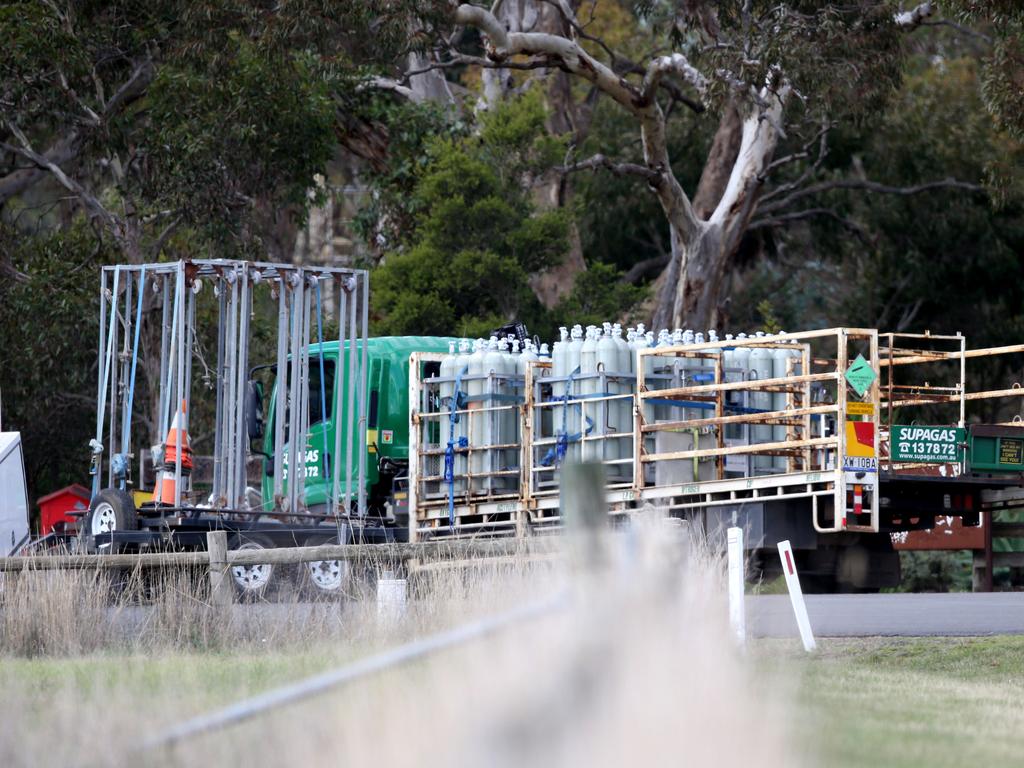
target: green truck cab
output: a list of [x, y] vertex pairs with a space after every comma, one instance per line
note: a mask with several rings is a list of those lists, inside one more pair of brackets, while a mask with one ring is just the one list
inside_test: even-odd
[[[309, 425], [301, 470], [305, 484], [305, 508], [312, 513], [325, 513], [332, 490], [334, 469], [339, 472], [339, 498], [345, 498], [346, 477], [350, 477], [353, 485], [348, 494], [354, 507], [359, 488], [355, 487], [361, 450], [366, 450], [366, 471], [365, 486], [368, 516], [384, 517], [395, 479], [406, 477], [409, 455], [409, 359], [413, 352], [443, 353], [449, 351], [450, 338], [417, 336], [369, 338], [367, 342], [367, 375], [366, 424], [349, 425], [348, 407], [349, 343], [345, 343], [340, 355], [337, 340], [309, 346]], [[277, 388], [285, 378], [276, 376], [269, 400], [263, 440], [264, 459], [261, 486], [263, 508], [270, 511], [280, 506], [274, 496], [274, 439], [276, 423]], [[282, 486], [285, 495], [291, 478], [290, 444], [286, 436]], [[331, 456], [339, 428], [341, 432], [342, 460], [336, 463]], [[362, 342], [356, 341], [356, 371], [363, 351]], [[335, 412], [339, 389], [341, 395], [342, 413]], [[323, 363], [323, 391], [325, 398], [321, 401], [321, 356]]]

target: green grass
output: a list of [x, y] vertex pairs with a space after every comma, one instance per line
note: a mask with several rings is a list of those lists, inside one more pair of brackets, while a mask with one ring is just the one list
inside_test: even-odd
[[[996, 637], [964, 639], [938, 638], [933, 639], [824, 641], [816, 655], [802, 658], [791, 657], [782, 666], [797, 675], [794, 735], [810, 765], [891, 767], [982, 765], [988, 767], [1021, 765], [1024, 742], [1024, 637]], [[763, 647], [760, 652], [775, 658], [775, 652]]]

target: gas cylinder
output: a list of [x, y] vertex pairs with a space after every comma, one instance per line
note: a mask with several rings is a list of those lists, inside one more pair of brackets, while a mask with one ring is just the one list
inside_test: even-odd
[[[494, 410], [504, 404], [503, 397], [505, 393], [506, 381], [503, 376], [507, 370], [507, 353], [501, 349], [508, 345], [505, 339], [498, 340], [497, 336], [492, 336], [489, 340], [483, 362], [483, 372], [487, 377], [484, 382], [484, 392], [485, 396], [482, 406], [486, 410], [482, 420], [485, 425], [484, 437], [485, 459], [484, 464], [486, 473], [500, 470], [501, 457], [499, 452], [491, 447], [501, 443], [504, 429], [504, 411]], [[484, 490], [497, 490], [500, 484], [497, 478], [488, 475], [482, 486]]]
[[552, 376], [559, 378], [568, 375], [567, 360], [569, 333], [567, 328], [563, 326], [559, 328], [560, 339], [554, 342], [551, 354], [552, 370]]
[[[761, 347], [756, 347], [751, 350], [749, 358], [749, 380], [762, 380], [771, 378], [773, 374], [774, 357], [773, 350]], [[755, 390], [750, 393], [749, 402], [750, 407], [762, 411], [772, 411], [773, 401], [772, 393], [761, 390]], [[770, 474], [774, 468], [774, 457], [765, 455], [753, 455], [752, 460], [752, 474], [757, 475]], [[773, 438], [773, 430], [771, 425], [758, 425], [750, 426], [751, 444], [759, 444], [771, 442]], [[756, 338], [764, 338], [764, 332], [756, 332]]]
[[[468, 359], [467, 381], [465, 387], [467, 398], [467, 429], [470, 452], [469, 469], [471, 475], [478, 475], [485, 470], [485, 454], [483, 450], [486, 440], [486, 424], [481, 411], [486, 384], [484, 363], [486, 342], [478, 338], [473, 343], [473, 350]], [[483, 491], [483, 483], [476, 476], [469, 485], [470, 490], [475, 493]]]
[[[795, 346], [788, 346], [784, 348], [775, 349], [773, 355], [773, 378], [783, 378], [791, 374], [800, 375], [801, 352]], [[773, 410], [780, 411], [786, 410], [789, 402], [789, 394], [780, 392], [772, 394], [773, 402]], [[775, 425], [773, 429], [773, 441], [781, 442], [786, 440], [787, 428], [783, 425]], [[776, 471], [785, 472], [788, 467], [788, 458], [783, 456], [774, 457]], [[784, 330], [778, 335], [785, 336]], [[793, 370], [787, 370], [791, 365]]]
[[[595, 394], [602, 398], [616, 396], [620, 391], [618, 380], [606, 375], [616, 373], [619, 363], [619, 351], [612, 335], [612, 323], [604, 323], [604, 331], [597, 340], [595, 350], [596, 370], [599, 375]], [[618, 459], [618, 446], [607, 438], [611, 423], [619, 415], [612, 410], [618, 403], [607, 399], [601, 399], [594, 402], [593, 410], [596, 416], [593, 434], [601, 439], [594, 444], [593, 459], [603, 461]], [[617, 464], [609, 468], [609, 476], [617, 477]]]

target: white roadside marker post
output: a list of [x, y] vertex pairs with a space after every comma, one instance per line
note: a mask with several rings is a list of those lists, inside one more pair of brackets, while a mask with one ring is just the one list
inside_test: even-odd
[[816, 649], [816, 643], [812, 632], [806, 607], [796, 568], [790, 541], [786, 540], [778, 543], [778, 548], [793, 610], [805, 651], [810, 652]]
[[407, 583], [405, 579], [396, 578], [392, 572], [386, 571], [377, 579], [377, 605], [378, 619], [386, 623], [393, 623], [402, 618], [405, 613], [407, 601]]
[[743, 648], [746, 639], [745, 622], [744, 588], [745, 580], [743, 530], [738, 527], [732, 527], [727, 530], [728, 554], [728, 580], [730, 624], [739, 645]]

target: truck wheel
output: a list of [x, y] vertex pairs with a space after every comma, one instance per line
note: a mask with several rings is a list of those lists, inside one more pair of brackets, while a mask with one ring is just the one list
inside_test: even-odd
[[[323, 560], [303, 563], [305, 591], [315, 598], [337, 599], [348, 594], [351, 580], [351, 570], [349, 560]], [[311, 536], [305, 541], [304, 546], [314, 546], [338, 543], [337, 537], [329, 536]]]
[[[230, 567], [230, 572], [238, 594], [242, 599], [251, 600], [259, 599], [263, 597], [274, 580], [276, 568], [272, 563], [248, 565], [236, 565]], [[243, 551], [271, 549], [275, 546], [272, 540], [265, 536], [258, 534], [239, 534], [234, 536], [229, 544], [229, 549]]]
[[124, 491], [114, 488], [108, 488], [100, 491], [92, 500], [89, 511], [82, 521], [82, 543], [85, 551], [90, 553], [116, 551], [117, 545], [104, 544], [97, 547], [95, 536], [116, 531], [137, 530], [138, 526], [137, 513], [131, 496]]

